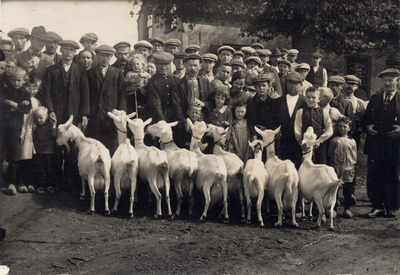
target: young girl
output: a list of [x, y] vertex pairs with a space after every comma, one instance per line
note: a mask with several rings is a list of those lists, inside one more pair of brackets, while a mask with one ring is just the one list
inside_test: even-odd
[[243, 162], [246, 163], [250, 156], [249, 155], [251, 151], [249, 147], [248, 141], [250, 140], [250, 132], [248, 128], [246, 116], [246, 110], [247, 104], [244, 102], [238, 101], [233, 108], [234, 118], [235, 118], [232, 124], [231, 133], [232, 138], [231, 143], [233, 143], [234, 151]]
[[237, 102], [241, 101], [246, 103], [251, 99], [252, 95], [250, 92], [244, 90], [245, 85], [246, 75], [243, 71], [237, 71], [239, 72], [235, 72], [232, 76], [232, 87], [230, 91], [230, 96], [229, 107], [232, 108]]
[[24, 115], [24, 119], [21, 136], [22, 141], [21, 146], [21, 161], [19, 165], [22, 167], [23, 175], [22, 174], [23, 180], [27, 186], [29, 192], [33, 192], [36, 190], [32, 184], [33, 173], [32, 164], [33, 153], [35, 155], [34, 143], [33, 145], [32, 129], [34, 125], [34, 117], [33, 113], [36, 108], [42, 104], [35, 97], [36, 93], [37, 94], [41, 81], [37, 79], [33, 79], [29, 85], [28, 90], [31, 97], [31, 102], [32, 108], [28, 113]]
[[351, 198], [355, 188], [353, 181], [355, 176], [355, 165], [357, 162], [357, 146], [355, 140], [351, 138], [348, 134], [351, 129], [351, 120], [347, 117], [341, 117], [338, 120], [337, 128], [338, 126], [338, 135], [331, 140], [330, 145], [328, 151], [328, 155], [330, 158], [332, 166], [334, 167], [339, 178], [343, 178], [344, 183], [343, 187], [344, 203], [344, 211], [343, 218], [351, 218], [354, 216], [350, 210]]
[[226, 127], [230, 125], [232, 121], [232, 113], [230, 108], [226, 105], [229, 100], [229, 92], [225, 85], [221, 84], [217, 85], [216, 84], [221, 81], [215, 80], [213, 81], [214, 93], [214, 102], [213, 107], [209, 107], [210, 111], [205, 122], [213, 124], [217, 126]]
[[20, 67], [16, 67], [15, 70], [10, 73], [10, 87], [5, 88], [4, 92], [5, 100], [0, 104], [3, 104], [2, 110], [3, 114], [3, 122], [4, 132], [7, 133], [4, 137], [4, 147], [6, 151], [6, 156], [9, 163], [9, 185], [7, 191], [8, 194], [15, 195], [17, 190], [16, 185], [18, 185], [18, 192], [23, 193], [27, 193], [28, 189], [22, 181], [19, 165], [21, 149], [21, 135], [24, 118], [24, 114], [26, 114], [32, 109], [30, 95], [27, 91], [24, 85], [28, 79], [26, 71]]

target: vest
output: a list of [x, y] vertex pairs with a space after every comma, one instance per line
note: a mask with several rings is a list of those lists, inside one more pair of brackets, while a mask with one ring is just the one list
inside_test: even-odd
[[308, 127], [312, 126], [314, 128], [314, 132], [317, 136], [318, 139], [321, 136], [324, 131], [324, 127], [323, 110], [322, 108], [318, 106], [318, 107], [310, 109], [311, 108], [305, 107], [303, 108], [302, 121], [302, 133], [306, 132]]
[[306, 78], [306, 80], [310, 82], [314, 87], [318, 88], [322, 86], [323, 84], [323, 68], [320, 66], [319, 66], [317, 71], [315, 74], [312, 66]]
[[386, 135], [388, 132], [393, 130], [392, 128], [395, 124], [395, 120], [397, 115], [396, 110], [396, 99], [395, 97], [390, 101], [388, 102], [386, 108], [384, 103], [379, 104], [377, 110], [376, 118], [374, 124], [374, 129], [380, 133], [381, 134]]

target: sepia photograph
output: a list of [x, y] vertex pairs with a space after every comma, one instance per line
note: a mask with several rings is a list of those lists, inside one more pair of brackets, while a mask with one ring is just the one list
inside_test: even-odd
[[150, 274], [159, 275], [314, 274], [351, 275], [400, 274], [400, 0], [33, 0], [0, 0], [0, 275]]

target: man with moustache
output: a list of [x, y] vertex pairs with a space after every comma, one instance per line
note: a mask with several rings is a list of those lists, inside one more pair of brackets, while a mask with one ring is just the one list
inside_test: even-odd
[[345, 116], [350, 118], [353, 121], [354, 118], [353, 107], [352, 103], [349, 101], [347, 101], [342, 93], [343, 88], [345, 83], [345, 79], [342, 76], [337, 75], [329, 77], [328, 82], [328, 87], [332, 90], [333, 94], [333, 98], [330, 104], [333, 107], [339, 110], [339, 112]]
[[47, 34], [48, 38], [45, 44], [46, 51], [45, 49], [44, 53], [50, 56], [53, 60], [56, 65], [58, 63], [62, 61], [61, 54], [60, 56], [57, 52], [57, 49], [59, 45], [60, 41], [64, 40], [55, 32], [48, 31]]
[[128, 58], [131, 46], [130, 43], [126, 42], [120, 42], [116, 44], [112, 47], [116, 50], [115, 56], [117, 60], [111, 65], [114, 67], [122, 70], [124, 74], [125, 77], [129, 70], [128, 67]]

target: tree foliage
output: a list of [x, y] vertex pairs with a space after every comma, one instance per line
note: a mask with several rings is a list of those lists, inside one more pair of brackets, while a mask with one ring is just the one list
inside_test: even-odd
[[[188, 23], [191, 29], [198, 23], [205, 23], [213, 25], [227, 25], [231, 23], [240, 23], [242, 27], [242, 34], [248, 36], [256, 36], [263, 41], [270, 40], [279, 35], [289, 36], [306, 35], [311, 35], [316, 38], [317, 46], [327, 52], [333, 52], [339, 54], [348, 54], [373, 50], [383, 54], [399, 51], [400, 31], [400, 0], [394, 0], [198, 0], [194, 1], [190, 0], [136, 0], [135, 5], [141, 5], [150, 9], [158, 19], [170, 21], [178, 17], [180, 22]], [[184, 32], [183, 25], [177, 26]]]

